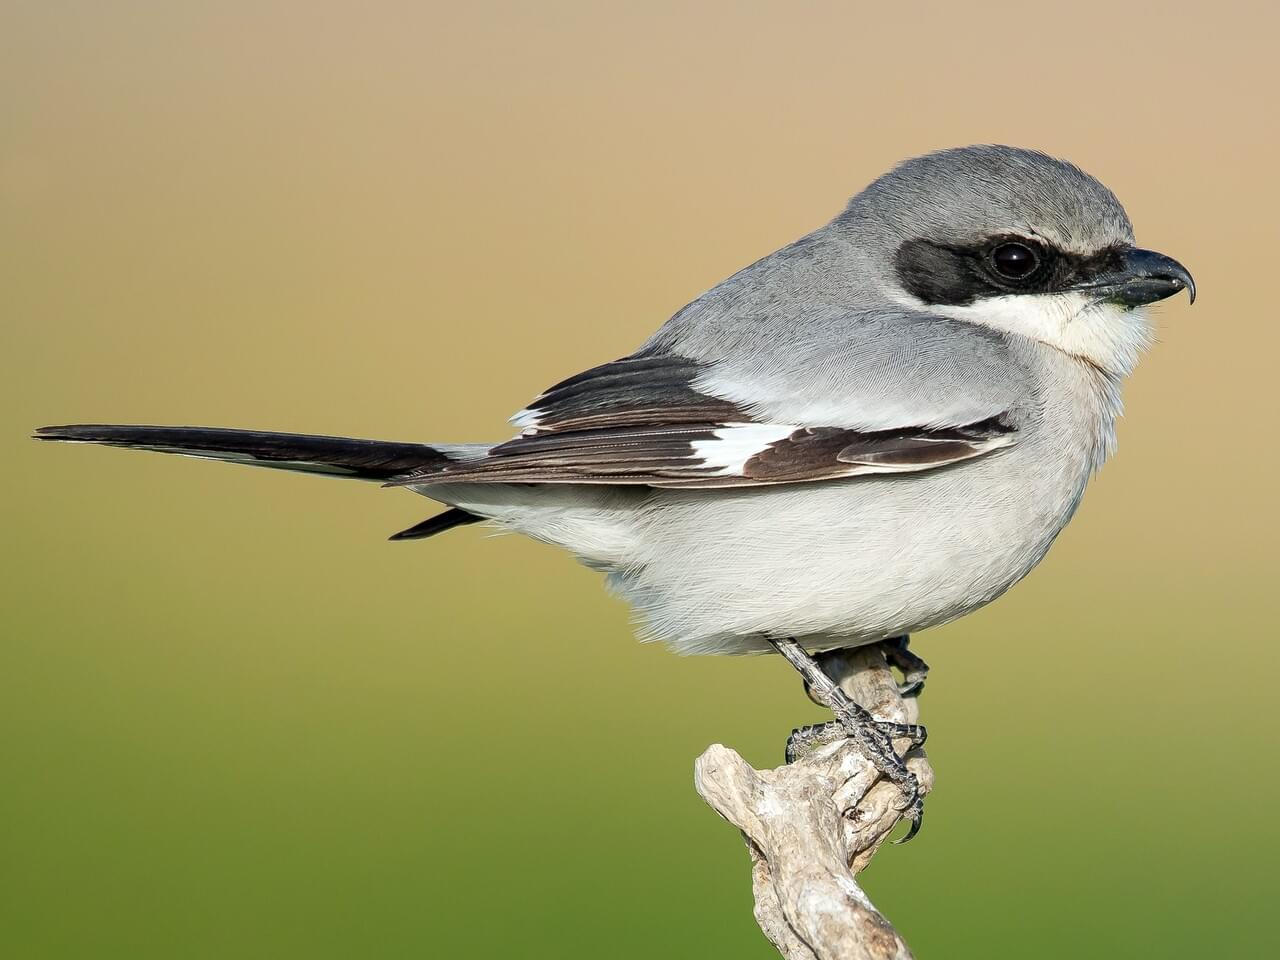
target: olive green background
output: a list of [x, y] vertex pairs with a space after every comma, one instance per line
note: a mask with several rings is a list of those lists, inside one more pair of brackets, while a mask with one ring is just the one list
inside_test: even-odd
[[790, 726], [822, 717], [775, 659], [683, 659], [632, 640], [627, 613], [591, 573], [549, 548], [468, 528], [426, 543], [386, 544], [385, 536], [428, 515], [432, 505], [399, 491], [120, 451], [38, 445], [25, 438], [34, 425], [88, 420], [244, 426], [402, 439], [475, 440], [505, 436], [504, 418], [552, 381], [632, 349], [670, 313], [715, 281], [832, 216], [848, 196], [903, 156], [962, 142], [1013, 142], [1065, 155], [1106, 180], [1128, 206], [1142, 242], [1188, 263], [1202, 292], [1157, 307], [1160, 340], [1129, 385], [1119, 451], [1040, 570], [994, 606], [915, 641], [936, 670], [923, 703], [939, 785], [918, 841], [882, 852], [865, 881], [922, 958], [1273, 955], [1277, 883], [1276, 536], [1276, 16], [1245, 4], [835, 4], [79, 3], [2, 1], [0, 25], [0, 444], [4, 550], [0, 560], [0, 955], [16, 958], [498, 957], [770, 957], [751, 917], [747, 859], [739, 837], [695, 798], [690, 764], [709, 742], [731, 743], [759, 766], [776, 762]]

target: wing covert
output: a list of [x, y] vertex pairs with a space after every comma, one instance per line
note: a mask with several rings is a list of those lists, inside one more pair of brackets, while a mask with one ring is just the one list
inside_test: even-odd
[[980, 456], [1013, 444], [1017, 435], [1006, 415], [1022, 385], [1020, 369], [1012, 362], [1004, 339], [968, 325], [911, 314], [851, 314], [806, 326], [788, 343], [765, 348], [725, 336], [719, 358], [681, 355], [679, 338], [664, 344], [658, 337], [638, 353], [585, 371], [549, 388], [512, 419], [524, 432], [481, 456], [436, 464], [393, 481], [399, 485], [474, 482], [627, 484], [660, 487], [726, 487], [807, 482], [871, 474], [926, 471]]

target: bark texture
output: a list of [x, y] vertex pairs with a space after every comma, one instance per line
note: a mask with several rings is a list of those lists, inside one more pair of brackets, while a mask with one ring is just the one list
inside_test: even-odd
[[[905, 960], [912, 955], [903, 940], [864, 893], [855, 879], [902, 818], [906, 802], [898, 789], [881, 776], [850, 741], [842, 739], [818, 748], [791, 764], [769, 770], [754, 770], [736, 751], [715, 743], [695, 762], [695, 786], [701, 796], [719, 815], [742, 831], [751, 857], [756, 920], [765, 934], [786, 960]], [[895, 678], [878, 647], [851, 650], [823, 665], [848, 694], [878, 719], [909, 723], [917, 722], [917, 700], [900, 698]], [[918, 777], [923, 794], [933, 787], [933, 773], [922, 750], [906, 753], [909, 768]], [[894, 743], [900, 754], [911, 746], [906, 740]]]

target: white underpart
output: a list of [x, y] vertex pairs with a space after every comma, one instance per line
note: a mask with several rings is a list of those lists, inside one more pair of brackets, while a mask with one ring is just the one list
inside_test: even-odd
[[1011, 295], [984, 299], [962, 306], [931, 306], [931, 310], [941, 315], [1028, 337], [1082, 359], [1114, 376], [1127, 376], [1136, 365], [1139, 355], [1150, 343], [1152, 335], [1150, 324], [1144, 312], [1097, 300], [1080, 291], [1063, 293]]
[[788, 437], [799, 428], [793, 425], [757, 424], [729, 424], [716, 430], [713, 439], [692, 442], [694, 457], [702, 459], [706, 466], [722, 476], [742, 475], [747, 461], [773, 444]]

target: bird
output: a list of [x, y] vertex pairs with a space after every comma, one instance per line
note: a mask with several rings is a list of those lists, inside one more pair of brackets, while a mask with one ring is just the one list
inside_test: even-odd
[[110, 445], [370, 481], [410, 490], [445, 506], [444, 511], [391, 537], [411, 541], [479, 521], [565, 549], [597, 572], [634, 610], [640, 635], [689, 654], [781, 653], [885, 777], [901, 788], [912, 837], [924, 813], [918, 785], [890, 742], [896, 736], [922, 742], [923, 728], [876, 720], [822, 671], [822, 656], [841, 649], [880, 643], [917, 692], [926, 668], [905, 646], [910, 635], [968, 614], [1002, 595], [1036, 566], [1076, 511], [1089, 480], [1114, 451], [1122, 385], [1153, 337], [1146, 306], [1196, 286], [1186, 267], [1167, 255], [1136, 246], [1130, 217], [1112, 191], [1078, 166], [1033, 149], [974, 144], [902, 161], [856, 194], [830, 222], [740, 270], [679, 310], [633, 353], [568, 377], [543, 392], [511, 418], [517, 433], [497, 443], [410, 443], [201, 427], [82, 424], [39, 428], [39, 440]]

